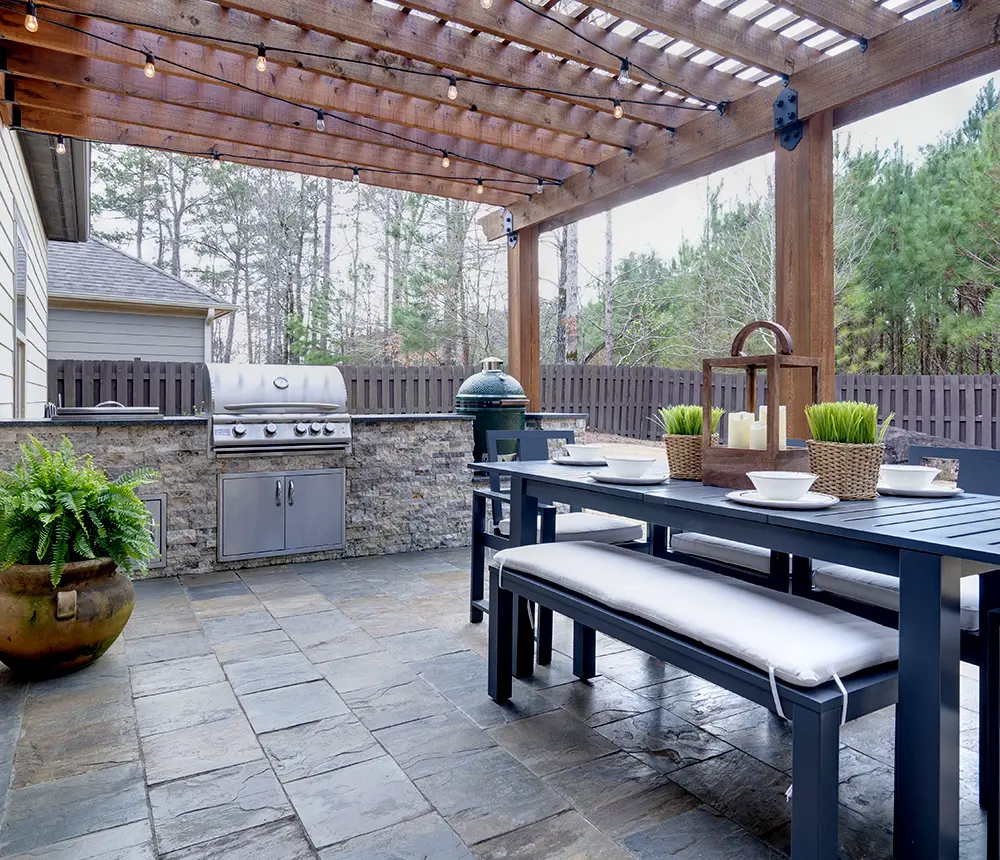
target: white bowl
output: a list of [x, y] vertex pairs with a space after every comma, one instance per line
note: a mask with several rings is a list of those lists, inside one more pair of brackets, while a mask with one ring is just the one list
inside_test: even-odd
[[798, 501], [808, 492], [818, 477], [816, 474], [784, 471], [754, 471], [746, 473], [757, 491], [766, 499], [774, 501]]
[[652, 458], [633, 456], [605, 457], [607, 466], [613, 475], [617, 477], [634, 478], [641, 478], [657, 460]]
[[921, 490], [929, 488], [931, 484], [941, 471], [937, 468], [927, 466], [901, 465], [881, 465], [880, 470], [880, 477], [882, 482], [891, 489], [904, 490]]
[[601, 459], [602, 444], [567, 444], [565, 448], [568, 458], [572, 460], [587, 462]]

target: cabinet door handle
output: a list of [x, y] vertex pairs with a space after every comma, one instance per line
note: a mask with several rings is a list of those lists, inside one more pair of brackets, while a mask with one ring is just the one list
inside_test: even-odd
[[294, 500], [295, 486], [293, 480], [288, 480], [288, 502], [289, 506], [294, 506]]
[[275, 498], [275, 503], [279, 508], [282, 504], [282, 483], [281, 479], [276, 481]]

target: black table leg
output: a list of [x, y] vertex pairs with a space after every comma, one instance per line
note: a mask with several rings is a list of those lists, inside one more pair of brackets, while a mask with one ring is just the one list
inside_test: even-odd
[[490, 607], [488, 675], [488, 695], [496, 702], [501, 704], [509, 701], [512, 691], [513, 624], [514, 602], [513, 594], [499, 587], [499, 577], [495, 572], [491, 572], [490, 581]]
[[[516, 476], [511, 479], [510, 495], [511, 515], [510, 537], [512, 546], [532, 545], [538, 542], [538, 498], [524, 494], [524, 480]], [[527, 601], [518, 600], [514, 609], [513, 626], [514, 624], [512, 657], [514, 677], [529, 677], [533, 671], [534, 649], [534, 628]]]
[[838, 811], [839, 727], [841, 711], [836, 709], [819, 712], [796, 706], [793, 713], [793, 759], [792, 834], [791, 838], [792, 860], [807, 858], [818, 860], [836, 860], [838, 853]]
[[899, 560], [900, 586], [900, 646], [895, 783], [894, 839], [896, 860], [958, 860], [959, 777], [959, 746], [960, 562], [902, 549]]
[[[981, 678], [985, 673], [987, 680], [986, 687], [980, 686], [980, 696], [986, 695], [987, 707], [980, 709], [981, 717], [986, 719], [985, 732], [981, 726], [980, 742], [988, 745], [988, 759], [985, 769], [980, 770], [980, 780], [989, 782], [985, 792], [981, 784], [981, 801], [987, 808], [987, 859], [1000, 858], [1000, 702], [997, 695], [1000, 690], [1000, 609], [994, 609], [986, 615], [980, 614], [980, 635], [987, 637], [988, 649], [985, 664], [980, 667]], [[981, 769], [983, 763], [981, 750]]]
[[470, 623], [481, 623], [485, 614], [475, 603], [483, 600], [484, 596], [486, 546], [483, 541], [486, 519], [486, 498], [474, 493], [472, 508], [472, 532], [470, 582]]
[[1000, 730], [997, 726], [997, 695], [1000, 691], [994, 681], [994, 672], [989, 668], [996, 657], [996, 643], [992, 642], [993, 632], [989, 624], [991, 611], [1000, 610], [1000, 571], [991, 571], [979, 575], [980, 600], [979, 625], [980, 680], [979, 685], [979, 784], [980, 806], [987, 809], [996, 804], [1000, 791], [1000, 776], [997, 769], [997, 750], [994, 746], [996, 733]]

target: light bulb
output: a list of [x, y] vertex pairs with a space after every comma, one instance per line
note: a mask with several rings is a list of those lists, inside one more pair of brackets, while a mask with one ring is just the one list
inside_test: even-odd
[[483, 9], [488, 10], [492, 8], [493, 4], [493, 0], [480, 0], [480, 4]]
[[617, 119], [621, 119], [625, 116], [625, 111], [619, 98], [615, 97], [613, 103], [613, 116]]
[[629, 73], [631, 68], [631, 64], [628, 58], [622, 58], [621, 63], [621, 68], [617, 79], [619, 83], [626, 83], [628, 79]]
[[450, 100], [456, 100], [458, 97], [458, 90], [456, 76], [450, 76], [448, 89], [447, 91], [447, 95]]
[[34, 2], [27, 2], [26, 6], [25, 27], [29, 32], [37, 32], [38, 28], [38, 22], [36, 12], [36, 8]]
[[359, 169], [355, 167], [353, 169], [352, 182], [356, 184], [360, 183], [360, 178]]
[[57, 135], [57, 140], [55, 150], [57, 154], [62, 155], [66, 153], [66, 146], [63, 135]]
[[543, 193], [544, 187], [543, 181], [540, 177], [537, 181], [536, 189], [536, 193], [539, 194]]
[[448, 153], [445, 151], [442, 158], [441, 166], [446, 169], [450, 167], [451, 163]]
[[221, 155], [214, 150], [212, 154], [213, 158], [213, 169], [217, 170], [221, 169], [222, 165]]
[[326, 127], [325, 121], [324, 114], [322, 110], [317, 110], [316, 130], [320, 132], [325, 131]]
[[477, 181], [477, 185], [476, 192], [479, 195], [483, 195], [484, 189], [483, 181], [480, 177]]
[[260, 72], [266, 72], [266, 49], [262, 42], [257, 49], [257, 57], [255, 63], [256, 69]]
[[147, 78], [152, 78], [156, 75], [156, 70], [153, 56], [149, 52], [145, 56], [145, 60], [144, 73]]

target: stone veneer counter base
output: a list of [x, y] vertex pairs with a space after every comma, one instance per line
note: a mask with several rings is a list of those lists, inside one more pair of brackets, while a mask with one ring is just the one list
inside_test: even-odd
[[[95, 464], [113, 476], [139, 467], [154, 468], [163, 476], [160, 483], [145, 488], [145, 495], [166, 494], [166, 566], [149, 571], [150, 576], [167, 576], [306, 561], [389, 554], [461, 546], [469, 544], [472, 440], [471, 418], [454, 414], [353, 416], [353, 453], [334, 452], [216, 457], [208, 452], [207, 425], [205, 418], [168, 418], [127, 422], [0, 422], [0, 469], [10, 469], [19, 458], [19, 445], [34, 437], [51, 448], [64, 436], [70, 438], [79, 454], [92, 454]], [[344, 550], [226, 562], [217, 561], [217, 503], [219, 474], [327, 469], [344, 468], [346, 476], [346, 546]], [[584, 430], [585, 416], [530, 415], [527, 427]]]

